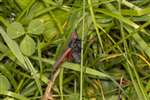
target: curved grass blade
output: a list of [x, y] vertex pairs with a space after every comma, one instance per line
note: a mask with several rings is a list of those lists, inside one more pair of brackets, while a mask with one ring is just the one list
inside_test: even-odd
[[9, 91], [1, 91], [0, 89], [0, 95], [4, 95], [8, 96], [21, 100], [29, 100], [29, 99], [16, 93]]

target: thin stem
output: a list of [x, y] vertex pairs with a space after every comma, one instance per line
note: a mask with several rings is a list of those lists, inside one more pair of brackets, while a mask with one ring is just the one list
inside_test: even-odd
[[[84, 36], [85, 28], [84, 30], [85, 23], [85, 19], [83, 18], [82, 23], [83, 27], [82, 25], [82, 33], [81, 46], [82, 50], [81, 48], [81, 60], [80, 73], [80, 100], [82, 100], [83, 90], [83, 51], [84, 45], [83, 47], [84, 43]], [[85, 0], [83, 0], [83, 17], [85, 15]]]
[[94, 13], [92, 5], [92, 1], [90, 0], [88, 0], [89, 9], [91, 14], [92, 19], [96, 32], [96, 33], [98, 37], [99, 42], [103, 52], [104, 52], [104, 49], [101, 37], [100, 36], [99, 30], [97, 26], [97, 24]]
[[[42, 62], [43, 61], [39, 60], [40, 72], [41, 76], [43, 72]], [[42, 55], [41, 54], [41, 48], [38, 47], [38, 56], [40, 59]], [[39, 37], [37, 40], [38, 45], [39, 47], [40, 42]]]

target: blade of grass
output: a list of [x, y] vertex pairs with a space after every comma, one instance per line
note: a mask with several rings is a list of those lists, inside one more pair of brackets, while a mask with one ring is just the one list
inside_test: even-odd
[[145, 15], [144, 16], [140, 16], [136, 17], [132, 16], [134, 17], [129, 17], [129, 19], [135, 22], [141, 22], [139, 21], [143, 22], [146, 21], [144, 22], [150, 21], [150, 17]]
[[32, 64], [28, 58], [29, 57], [24, 57], [24, 59], [26, 63], [29, 67], [31, 72], [31, 74], [34, 79], [39, 90], [42, 97], [43, 94], [41, 85], [38, 74], [37, 75], [37, 70], [34, 68]]
[[59, 82], [60, 94], [61, 100], [64, 100], [63, 89], [63, 81], [64, 77], [63, 76], [64, 68], [61, 68], [59, 78]]
[[[143, 98], [141, 95], [141, 93], [137, 83], [134, 78], [134, 76], [130, 67], [128, 63], [127, 62], [124, 66], [128, 72], [132, 81], [134, 88], [136, 91], [138, 97], [140, 97], [138, 98], [142, 100]], [[145, 100], [145, 99], [144, 98], [144, 100]]]
[[53, 10], [57, 7], [47, 7], [49, 8], [45, 8], [44, 10], [38, 12], [34, 15], [34, 19], [35, 18], [48, 12], [50, 11], [48, 10]]
[[83, 63], [84, 59], [83, 57], [84, 57], [83, 51], [84, 47], [84, 40], [85, 26], [85, 16], [84, 18], [85, 12], [85, 0], [83, 0], [83, 8], [82, 12], [83, 10], [82, 15], [83, 13], [82, 17], [83, 15], [82, 26], [82, 32], [81, 45], [81, 49], [82, 47], [81, 52], [81, 57], [80, 70], [80, 100], [84, 99], [82, 98], [83, 96], [83, 80], [84, 82], [83, 75], [83, 65], [84, 61]]
[[16, 21], [20, 21], [21, 19], [25, 14], [31, 7], [36, 1], [37, 0], [31, 0], [30, 4], [22, 11], [16, 19]]
[[[43, 56], [41, 54], [41, 48], [39, 47], [40, 43], [39, 37], [37, 40], [38, 46], [37, 50], [38, 52], [38, 57], [39, 57]], [[43, 72], [43, 68], [42, 63], [39, 59], [40, 72], [41, 75]]]
[[8, 66], [4, 66], [13, 73], [14, 73], [27, 78], [31, 78], [31, 76], [24, 72], [22, 72], [19, 70], [14, 68], [9, 65]]
[[126, 6], [135, 10], [140, 10], [142, 9], [137, 6], [125, 0], [122, 0], [122, 4], [126, 5]]
[[3, 95], [9, 96], [20, 100], [29, 100], [29, 99], [23, 96], [18, 94], [19, 93], [15, 93], [10, 91], [1, 91], [0, 89], [0, 94]]
[[15, 91], [15, 93], [19, 93], [25, 80], [25, 77], [23, 77], [20, 81]]
[[150, 63], [143, 55], [139, 54], [133, 54], [137, 56], [145, 62], [149, 67], [150, 70]]
[[101, 46], [103, 53], [104, 51], [104, 49], [101, 37], [100, 36], [99, 29], [98, 29], [95, 17], [92, 5], [92, 1], [90, 0], [88, 0], [88, 3], [91, 15], [93, 22], [96, 32], [96, 33], [98, 37], [99, 42]]
[[142, 16], [150, 13], [150, 7], [147, 7], [147, 8], [140, 10], [126, 9], [122, 9], [121, 11], [123, 15], [134, 16]]
[[115, 18], [133, 27], [136, 29], [140, 28], [139, 27], [139, 26], [127, 18], [126, 18], [122, 16], [118, 13], [115, 13], [111, 11], [104, 9], [97, 9], [94, 11], [102, 13]]

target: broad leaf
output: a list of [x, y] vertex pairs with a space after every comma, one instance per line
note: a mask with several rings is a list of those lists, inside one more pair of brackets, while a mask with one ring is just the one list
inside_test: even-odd
[[6, 90], [10, 89], [10, 85], [9, 81], [4, 75], [0, 74], [0, 92], [1, 90], [8, 91]]
[[20, 49], [24, 55], [29, 56], [31, 56], [35, 51], [36, 43], [35, 42], [30, 36], [26, 35], [22, 41], [20, 45]]
[[9, 25], [8, 25], [7, 29], [7, 33], [10, 38], [15, 39], [25, 34], [24, 28], [23, 28], [22, 24], [21, 24], [18, 22], [14, 22], [12, 23]]
[[35, 19], [31, 21], [28, 27], [28, 32], [32, 34], [39, 35], [40, 35], [44, 32], [45, 28], [43, 22], [42, 21], [38, 19]]

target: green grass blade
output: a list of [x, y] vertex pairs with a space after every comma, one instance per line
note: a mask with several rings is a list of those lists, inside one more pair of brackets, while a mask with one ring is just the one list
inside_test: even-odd
[[95, 17], [92, 5], [92, 1], [90, 0], [88, 0], [88, 3], [91, 15], [93, 22], [96, 32], [96, 33], [98, 37], [99, 42], [104, 53], [104, 49], [101, 37], [100, 36], [99, 29], [98, 29]]
[[9, 91], [1, 91], [0, 89], [0, 95], [4, 95], [8, 96], [21, 100], [29, 100], [29, 99], [23, 96], [13, 92]]
[[115, 13], [111, 11], [104, 9], [96, 9], [96, 11], [107, 15], [115, 18], [133, 27], [136, 29], [140, 27], [139, 26], [127, 18], [126, 18], [122, 16], [118, 13]]
[[59, 77], [59, 82], [60, 94], [61, 100], [64, 100], [63, 87], [63, 81], [64, 77], [63, 76], [64, 68], [61, 68], [61, 69]]
[[31, 0], [30, 4], [22, 11], [16, 19], [16, 21], [20, 21], [21, 19], [25, 14], [31, 7], [35, 2], [37, 0]]
[[84, 18], [85, 12], [85, 0], [83, 0], [83, 13], [82, 17], [83, 15], [82, 26], [82, 33], [81, 46], [82, 50], [81, 48], [81, 57], [80, 70], [80, 100], [84, 99], [83, 98], [83, 83], [84, 79], [83, 75], [83, 71], [84, 57], [83, 59], [84, 55], [83, 51], [84, 47], [84, 41], [85, 27], [85, 16]]
[[25, 60], [24, 62], [24, 57], [21, 52], [17, 44], [14, 40], [10, 39], [6, 33], [3, 29], [4, 28], [0, 27], [0, 32], [1, 34], [8, 46], [16, 57], [24, 66], [23, 67], [24, 69], [29, 70], [27, 66], [26, 65]]

